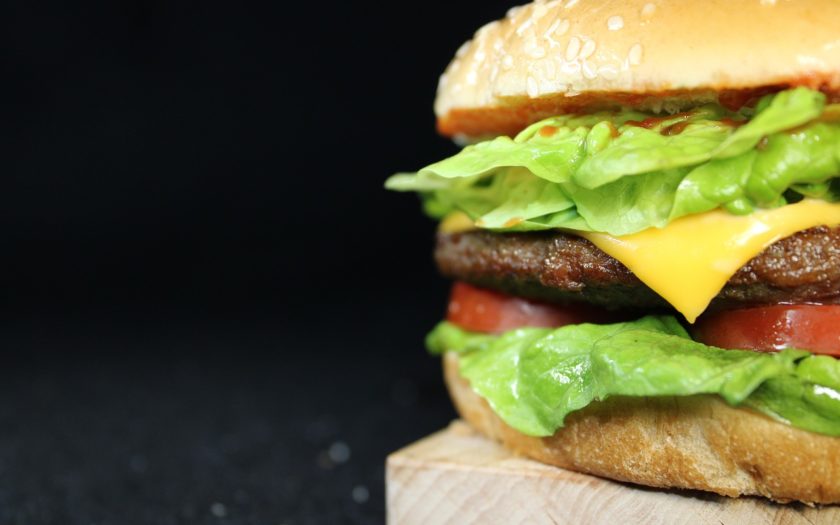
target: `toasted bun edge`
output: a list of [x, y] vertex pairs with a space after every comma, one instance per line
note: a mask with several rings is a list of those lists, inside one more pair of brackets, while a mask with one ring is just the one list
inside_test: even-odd
[[444, 357], [444, 377], [454, 404], [461, 417], [483, 434], [500, 442], [514, 452], [551, 465], [616, 480], [654, 487], [705, 490], [726, 496], [759, 495], [781, 502], [796, 501], [825, 504], [840, 503], [840, 439], [800, 430], [748, 410], [730, 407], [716, 396], [641, 398], [615, 398], [596, 403], [567, 417], [565, 426], [549, 437], [541, 438], [524, 435], [503, 422], [460, 374], [457, 354], [447, 353]]
[[439, 130], [446, 135], [474, 136], [512, 133], [531, 122], [554, 114], [620, 106], [656, 111], [677, 111], [686, 107], [717, 100], [719, 93], [747, 100], [750, 94], [765, 89], [804, 85], [835, 95], [840, 91], [840, 47], [835, 24], [840, 18], [840, 3], [830, 0], [712, 0], [694, 3], [680, 0], [556, 0], [535, 2], [511, 10], [504, 19], [486, 24], [460, 49], [441, 78], [435, 105]]

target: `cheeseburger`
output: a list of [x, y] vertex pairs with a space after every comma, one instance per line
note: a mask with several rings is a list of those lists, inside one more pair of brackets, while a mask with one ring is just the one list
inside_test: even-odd
[[706, 490], [727, 496], [760, 495], [779, 501], [840, 503], [840, 218], [840, 2], [832, 0], [569, 0], [531, 3], [480, 29], [459, 51], [441, 79], [435, 107], [439, 131], [466, 146], [459, 153], [413, 173], [395, 175], [386, 182], [389, 189], [420, 193], [426, 214], [440, 221], [434, 257], [442, 274], [454, 281], [447, 316], [427, 337], [429, 351], [442, 355], [448, 387], [460, 415], [478, 430], [516, 452], [561, 467], [643, 485]]

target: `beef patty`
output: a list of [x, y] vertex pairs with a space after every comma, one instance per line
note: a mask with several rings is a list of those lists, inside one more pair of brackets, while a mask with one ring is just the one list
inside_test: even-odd
[[[640, 281], [629, 269], [585, 239], [561, 232], [496, 233], [484, 231], [437, 235], [435, 259], [442, 274], [449, 278], [520, 296], [562, 303], [585, 302], [612, 308], [656, 309], [669, 307], [664, 300]], [[840, 303], [840, 228], [816, 227], [793, 235], [770, 246], [740, 269], [712, 302], [710, 309], [781, 303]]]

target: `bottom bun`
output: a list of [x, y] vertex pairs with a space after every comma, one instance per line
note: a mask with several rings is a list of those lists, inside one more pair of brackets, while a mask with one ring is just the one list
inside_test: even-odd
[[460, 376], [457, 356], [449, 352], [444, 358], [444, 373], [450, 394], [461, 417], [485, 435], [499, 441], [516, 453], [556, 466], [617, 480], [655, 487], [705, 490], [727, 496], [760, 495], [782, 502], [796, 500], [808, 503], [840, 503], [840, 439], [803, 431], [748, 410], [731, 407], [715, 396], [636, 398], [623, 397], [595, 403], [566, 417], [566, 425], [552, 436], [543, 438], [527, 436], [505, 424], [492, 410], [486, 401], [473, 392], [467, 380]]

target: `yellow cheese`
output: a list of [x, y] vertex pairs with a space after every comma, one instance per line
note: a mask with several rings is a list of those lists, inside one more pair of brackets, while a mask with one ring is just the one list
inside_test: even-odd
[[576, 232], [625, 265], [643, 282], [660, 295], [684, 315], [689, 322], [694, 322], [737, 270], [771, 244], [794, 233], [814, 226], [840, 224], [840, 205], [809, 199], [775, 209], [763, 210], [744, 216], [736, 216], [720, 210], [681, 218], [661, 229], [653, 228], [619, 238], [604, 233]]

